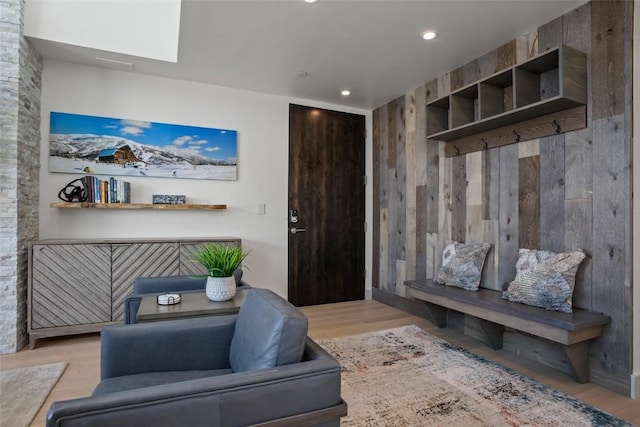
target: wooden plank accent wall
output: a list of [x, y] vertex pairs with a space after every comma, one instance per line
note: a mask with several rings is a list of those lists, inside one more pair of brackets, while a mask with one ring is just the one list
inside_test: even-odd
[[[602, 337], [592, 343], [591, 380], [624, 394], [629, 394], [631, 330], [631, 95], [631, 43], [633, 2], [614, 0], [590, 2], [478, 58], [432, 80], [374, 111], [374, 263], [373, 286], [397, 298], [405, 294], [400, 280], [407, 278], [431, 278], [439, 271], [443, 247], [449, 239], [465, 242], [491, 242], [494, 246], [487, 256], [482, 281], [482, 287], [500, 289], [514, 279], [518, 248], [539, 248], [558, 252], [582, 249], [587, 255], [578, 272], [573, 302], [576, 307], [602, 312], [612, 317], [612, 322]], [[444, 157], [444, 143], [426, 139], [425, 130], [427, 119], [424, 104], [491, 74], [524, 61], [540, 52], [564, 44], [588, 54], [588, 85], [587, 128], [450, 158]], [[531, 354], [531, 347], [523, 338], [509, 340], [508, 347]], [[544, 358], [546, 364], [561, 363], [550, 346]]]

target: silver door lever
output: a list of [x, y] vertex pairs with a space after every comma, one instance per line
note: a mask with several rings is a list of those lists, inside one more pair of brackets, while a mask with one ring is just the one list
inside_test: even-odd
[[305, 228], [301, 228], [291, 227], [290, 232], [291, 234], [295, 234], [299, 232], [305, 232], [306, 230]]

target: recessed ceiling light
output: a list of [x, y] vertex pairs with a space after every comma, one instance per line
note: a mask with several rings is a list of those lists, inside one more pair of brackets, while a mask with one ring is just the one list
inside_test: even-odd
[[307, 3], [313, 3], [317, 2], [317, 0], [303, 0]]
[[345, 96], [349, 96], [350, 95], [350, 91], [345, 89], [346, 90], [342, 90], [341, 93], [341, 95]]
[[434, 31], [424, 31], [426, 32], [422, 33], [422, 38], [426, 40], [431, 40], [435, 38], [436, 36], [436, 32]]

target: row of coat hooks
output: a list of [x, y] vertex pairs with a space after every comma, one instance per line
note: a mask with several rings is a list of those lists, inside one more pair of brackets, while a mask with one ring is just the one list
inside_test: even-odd
[[[552, 122], [555, 128], [556, 135], [562, 132], [562, 130], [560, 125], [555, 118]], [[521, 135], [514, 128], [513, 133], [515, 135], [514, 142], [515, 143], [521, 142]], [[480, 139], [483, 144], [483, 149], [485, 150], [489, 149], [488, 142], [484, 137]], [[453, 146], [456, 152], [455, 155], [458, 156], [462, 154], [458, 146], [454, 145]]]

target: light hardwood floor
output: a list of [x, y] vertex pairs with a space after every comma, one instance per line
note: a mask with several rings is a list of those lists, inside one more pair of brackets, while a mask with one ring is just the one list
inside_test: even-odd
[[[538, 363], [518, 356], [505, 350], [492, 350], [482, 343], [459, 333], [445, 329], [439, 329], [428, 321], [375, 301], [358, 301], [301, 308], [311, 321], [309, 335], [315, 339], [331, 338], [387, 329], [411, 324], [415, 324], [431, 333], [498, 363], [502, 364], [560, 390], [596, 407], [634, 424], [640, 425], [640, 400], [633, 400], [591, 383], [579, 384], [563, 373], [553, 370]], [[43, 426], [49, 405], [55, 401], [83, 397], [90, 394], [99, 381], [99, 337], [96, 333], [80, 336], [39, 340], [35, 350], [23, 350], [18, 353], [0, 356], [0, 369], [4, 370], [62, 361], [69, 362], [68, 367], [34, 420], [31, 426]]]

